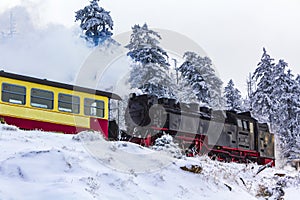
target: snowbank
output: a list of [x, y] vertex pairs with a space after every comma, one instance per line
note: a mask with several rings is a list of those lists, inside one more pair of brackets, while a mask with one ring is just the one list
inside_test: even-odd
[[[0, 161], [0, 199], [92, 199], [205, 199], [255, 199], [264, 197], [256, 197], [262, 186], [272, 191], [280, 182], [285, 193], [285, 199], [295, 199], [299, 191], [300, 175], [294, 171], [279, 171], [273, 168], [268, 168], [254, 177], [259, 167], [254, 164], [248, 165], [232, 163], [223, 163], [211, 160], [207, 157], [185, 158], [177, 159], [161, 150], [157, 151], [126, 142], [106, 142], [98, 133], [84, 132], [75, 136], [35, 131], [23, 131], [11, 126], [0, 125], [0, 144], [1, 148]], [[182, 170], [179, 168], [192, 165], [201, 166], [202, 171], [197, 174]], [[285, 177], [281, 177], [275, 173], [281, 174], [285, 173]], [[275, 192], [270, 199], [275, 198]]]

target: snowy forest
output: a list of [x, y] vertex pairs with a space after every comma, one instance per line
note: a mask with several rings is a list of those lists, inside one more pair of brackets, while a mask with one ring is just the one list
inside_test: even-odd
[[[169, 55], [167, 51], [160, 46], [160, 41], [163, 39], [159, 32], [152, 30], [147, 22], [143, 24], [136, 24], [132, 25], [129, 43], [124, 46], [127, 50], [127, 55], [130, 62], [130, 75], [127, 81], [132, 91], [149, 94], [153, 94], [159, 97], [173, 98], [180, 102], [188, 103], [193, 102], [217, 110], [221, 109], [232, 110], [236, 112], [243, 112], [250, 111], [253, 116], [260, 121], [269, 124], [272, 132], [276, 134], [279, 145], [282, 151], [280, 155], [288, 161], [292, 159], [299, 159], [300, 145], [296, 142], [300, 140], [300, 75], [292, 73], [288, 65], [288, 61], [281, 59], [277, 61], [269, 54], [267, 48], [261, 47], [261, 59], [257, 61], [254, 72], [249, 72], [250, 76], [244, 83], [248, 85], [247, 92], [247, 96], [242, 97], [240, 90], [235, 85], [232, 79], [225, 83], [218, 77], [213, 64], [213, 60], [207, 56], [200, 55], [187, 49], [185, 53], [180, 58], [184, 61], [174, 66], [171, 61], [175, 59]], [[109, 11], [99, 5], [99, 0], [91, 0], [85, 7], [75, 12], [75, 21], [79, 23], [82, 33], [80, 39], [86, 40], [86, 45], [90, 48], [95, 48], [100, 46], [115, 45], [121, 45], [113, 37], [114, 20]], [[15, 22], [11, 24], [10, 32], [2, 33], [2, 37], [12, 37], [15, 32]]]

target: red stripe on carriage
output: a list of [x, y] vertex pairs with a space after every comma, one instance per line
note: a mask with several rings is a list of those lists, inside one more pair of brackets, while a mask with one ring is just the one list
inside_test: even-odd
[[3, 118], [5, 122], [6, 123], [10, 125], [14, 125], [22, 129], [31, 130], [40, 130], [52, 132], [59, 132], [69, 134], [75, 134], [82, 131], [89, 130], [93, 130], [102, 132], [107, 139], [108, 131], [108, 121], [103, 119], [101, 119], [91, 118], [90, 127], [92, 128], [87, 128], [72, 126], [60, 124], [57, 124], [49, 122], [45, 122], [34, 120], [25, 119], [12, 117], [3, 116], [0, 118]]

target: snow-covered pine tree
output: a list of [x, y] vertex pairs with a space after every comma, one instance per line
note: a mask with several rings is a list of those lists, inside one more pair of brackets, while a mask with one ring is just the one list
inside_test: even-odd
[[279, 60], [278, 64], [275, 65], [272, 58], [267, 54], [265, 49], [260, 63], [254, 74], [254, 77], [258, 82], [257, 90], [253, 93], [252, 100], [253, 113], [259, 118], [263, 114], [265, 121], [271, 123], [272, 131], [278, 135], [280, 140], [279, 144], [282, 150], [283, 156], [289, 160], [296, 158], [300, 152], [299, 147], [295, 141], [299, 132], [300, 99], [299, 95], [300, 95], [299, 78], [294, 79], [290, 70], [287, 70], [288, 64], [282, 60]]
[[[287, 137], [280, 137], [283, 143], [282, 147], [283, 145], [284, 155], [288, 161], [291, 161], [295, 159], [300, 159], [300, 145], [299, 141], [300, 137], [300, 91], [299, 76], [295, 79], [293, 79], [293, 75], [292, 75], [290, 70], [287, 71], [287, 76], [289, 81], [286, 85], [288, 86], [287, 90], [287, 94], [282, 98], [286, 101], [282, 101], [286, 103], [286, 115], [287, 113], [286, 119], [288, 120], [284, 120], [281, 125], [288, 134]], [[284, 135], [285, 132], [281, 132], [281, 135]]]
[[286, 91], [287, 94], [283, 96], [284, 101], [281, 102], [286, 102], [287, 108], [287, 118], [289, 123], [288, 123], [286, 128], [290, 134], [290, 136], [293, 141], [296, 136], [300, 136], [300, 86], [298, 76], [295, 80], [293, 77], [290, 70], [288, 70], [286, 76], [287, 77], [286, 86], [287, 86]]
[[300, 146], [297, 144], [296, 139], [299, 134], [299, 116], [300, 112], [299, 91], [299, 86], [291, 73], [289, 69], [285, 74], [284, 70], [287, 65], [282, 59], [276, 66], [275, 72], [279, 71], [275, 84], [277, 86], [274, 92], [278, 97], [276, 103], [276, 113], [275, 122], [277, 126], [276, 132], [279, 136], [281, 149], [283, 150], [283, 156], [289, 161], [300, 158], [299, 154], [300, 150]]
[[263, 54], [261, 60], [258, 64], [256, 69], [253, 75], [253, 79], [257, 82], [257, 86], [256, 91], [252, 94], [251, 99], [251, 106], [254, 116], [260, 120], [258, 121], [265, 122], [269, 122], [274, 124], [272, 119], [274, 119], [273, 98], [274, 85], [273, 83], [275, 78], [273, 73], [275, 64], [274, 59], [270, 57], [267, 53], [264, 47], [263, 49]]
[[225, 88], [224, 92], [225, 102], [226, 100], [226, 104], [225, 106], [227, 110], [232, 110], [238, 112], [242, 111], [242, 103], [240, 91], [236, 88], [235, 89], [233, 81], [231, 78], [230, 80]]
[[174, 97], [173, 90], [174, 84], [172, 80], [168, 74], [169, 64], [167, 60], [168, 56], [166, 51], [159, 47], [159, 41], [161, 37], [158, 33], [148, 28], [146, 22], [143, 26], [137, 25], [133, 26], [129, 44], [125, 46], [130, 51], [126, 54], [133, 60], [131, 67], [130, 76], [128, 81], [130, 84], [131, 88], [138, 88], [144, 93], [150, 94], [154, 94], [160, 97]]
[[287, 63], [282, 60], [279, 60], [278, 64], [276, 64], [273, 70], [273, 76], [274, 78], [273, 83], [275, 87], [274, 87], [272, 91], [273, 103], [272, 107], [273, 113], [273, 123], [275, 123], [277, 127], [276, 128], [278, 133], [287, 139], [289, 136], [288, 129], [287, 129], [289, 122], [291, 118], [291, 99], [292, 95], [291, 91], [294, 80], [292, 78], [292, 74], [289, 75], [285, 72], [287, 65], [288, 67]]
[[185, 52], [183, 56], [185, 60], [183, 64], [178, 68], [178, 71], [181, 72], [181, 75], [184, 81], [183, 82], [185, 86], [185, 90], [188, 91], [187, 98], [194, 99], [194, 95], [196, 97], [197, 101], [208, 105], [208, 89], [204, 79], [203, 78], [200, 73], [196, 68], [196, 67], [198, 63], [199, 57], [196, 53], [192, 52]]
[[188, 83], [192, 88], [193, 93], [197, 96], [197, 98], [200, 102], [205, 103], [214, 108], [220, 108], [222, 104], [221, 89], [222, 85], [222, 81], [216, 76], [215, 71], [212, 67], [212, 61], [207, 57], [202, 57], [193, 52], [186, 52], [183, 57], [185, 58], [184, 63], [180, 66], [179, 71], [181, 72], [182, 76]]
[[286, 74], [288, 64], [282, 60], [279, 60], [278, 64], [275, 65], [272, 58], [268, 55], [264, 48], [264, 53], [261, 61], [258, 65], [258, 67], [254, 73], [254, 77], [259, 80], [257, 88], [252, 97], [252, 103], [253, 111], [256, 116], [264, 116], [266, 121], [264, 122], [269, 122], [278, 134], [285, 138], [290, 138], [289, 134], [293, 134], [294, 125], [290, 123], [296, 117], [297, 99], [295, 95], [297, 90], [295, 81], [289, 69]]
[[218, 109], [222, 108], [224, 104], [224, 100], [222, 97], [222, 93], [223, 83], [221, 79], [217, 76], [216, 72], [213, 68], [211, 59], [208, 57], [200, 57], [200, 66], [196, 69], [198, 70], [205, 81], [207, 85], [209, 96], [209, 104], [210, 104], [212, 108]]
[[94, 46], [97, 46], [107, 40], [111, 38], [112, 34], [113, 33], [109, 30], [113, 30], [113, 21], [110, 15], [110, 11], [106, 11], [101, 7], [99, 7], [98, 2], [100, 0], [91, 0], [89, 5], [81, 9], [76, 12], [75, 21], [81, 20], [79, 21], [81, 22], [80, 26], [84, 33], [84, 38]]
[[297, 132], [297, 135], [300, 139], [300, 75], [297, 75], [296, 79], [295, 80], [295, 85], [293, 89], [294, 98], [293, 98], [295, 102], [295, 116], [294, 123], [295, 127], [294, 130], [296, 134]]

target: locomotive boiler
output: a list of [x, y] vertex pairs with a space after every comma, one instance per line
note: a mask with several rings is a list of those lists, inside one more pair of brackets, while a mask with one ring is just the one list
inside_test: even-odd
[[270, 133], [269, 129], [267, 124], [261, 123], [251, 116], [250, 112], [238, 113], [233, 111], [219, 110], [213, 110], [206, 107], [201, 107], [197, 104], [193, 103], [189, 104], [179, 103], [174, 99], [162, 98], [152, 95], [141, 95], [131, 94], [128, 103], [127, 109], [125, 114], [126, 132], [122, 136], [123, 139], [147, 146], [153, 145], [156, 139], [163, 134], [168, 134], [173, 136], [174, 140], [188, 156], [201, 155], [206, 154], [221, 161], [236, 162], [255, 162], [259, 164], [266, 164], [271, 162], [275, 166], [274, 145], [274, 134]]

